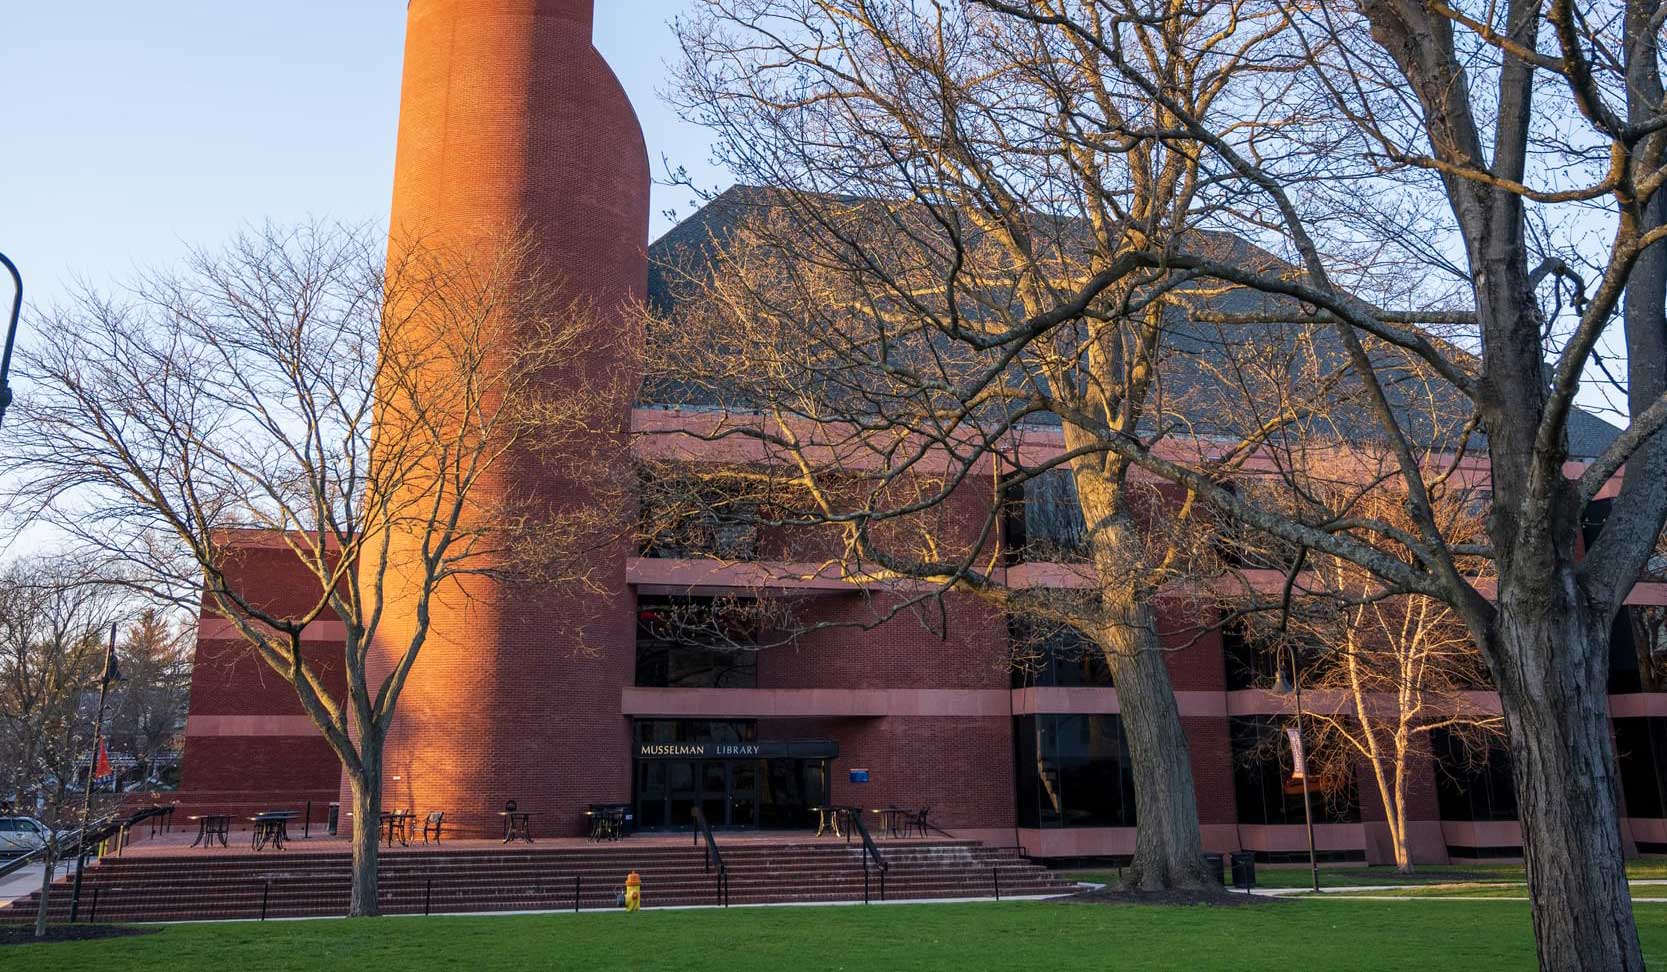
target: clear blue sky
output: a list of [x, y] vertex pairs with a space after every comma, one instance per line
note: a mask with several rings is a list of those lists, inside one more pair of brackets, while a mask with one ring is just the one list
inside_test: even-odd
[[[31, 303], [49, 303], [77, 277], [101, 284], [177, 258], [186, 244], [215, 245], [249, 222], [323, 216], [354, 220], [384, 220], [390, 198], [406, 4], [400, 0], [212, 0], [36, 2], [0, 0], [0, 90], [6, 93], [0, 124], [0, 245], [24, 270]], [[662, 156], [718, 184], [722, 175], [706, 169], [706, 139], [699, 128], [683, 124], [658, 96], [677, 52], [668, 21], [688, 6], [687, 0], [598, 0], [597, 45], [619, 74], [639, 112], [657, 174]], [[655, 196], [655, 235], [666, 227], [662, 209], [688, 210], [688, 193], [659, 187]]]

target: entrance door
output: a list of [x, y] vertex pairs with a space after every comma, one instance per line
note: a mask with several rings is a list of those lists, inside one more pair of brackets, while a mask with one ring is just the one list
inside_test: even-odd
[[758, 783], [760, 768], [766, 764], [762, 760], [730, 763], [730, 785], [729, 816], [730, 826], [749, 828], [758, 826]]
[[817, 816], [810, 808], [826, 804], [828, 797], [826, 759], [772, 759], [764, 762], [758, 778], [757, 826], [773, 829], [808, 829], [815, 826]]
[[692, 811], [699, 805], [712, 827], [784, 829], [809, 829], [816, 825], [816, 814], [809, 808], [825, 804], [829, 797], [827, 759], [772, 758], [745, 760], [638, 759], [637, 764], [636, 794], [638, 827], [645, 830], [668, 829], [687, 831], [694, 826]]
[[727, 826], [728, 784], [728, 773], [729, 763], [718, 761], [706, 761], [699, 764], [702, 781], [700, 803], [708, 825], [715, 828]]
[[638, 827], [644, 829], [660, 829], [668, 826], [667, 811], [667, 782], [669, 762], [655, 760], [638, 761], [638, 781], [636, 819]]
[[668, 799], [665, 826], [672, 828], [685, 829], [693, 826], [692, 811], [700, 799], [699, 776], [700, 763], [684, 760], [666, 761], [668, 776]]

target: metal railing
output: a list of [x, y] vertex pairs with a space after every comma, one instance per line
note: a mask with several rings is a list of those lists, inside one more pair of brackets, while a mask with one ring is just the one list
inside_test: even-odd
[[[57, 857], [60, 861], [72, 859], [84, 852], [92, 854], [100, 844], [118, 835], [125, 839], [118, 845], [124, 847], [128, 830], [139, 823], [160, 815], [171, 808], [149, 808], [124, 819], [111, 814], [89, 823], [84, 839], [81, 830], [64, 831], [57, 839], [59, 850]], [[7, 877], [43, 859], [49, 849], [44, 845], [0, 864], [0, 879]]]
[[[117, 838], [115, 850], [118, 856], [127, 844], [132, 828], [142, 822], [171, 815], [174, 810], [170, 805], [143, 809], [125, 818], [109, 815], [89, 823], [85, 831], [68, 831], [56, 838], [59, 848], [55, 859], [60, 862], [79, 861], [74, 874], [78, 880], [81, 876], [84, 857], [99, 854], [98, 847], [113, 837]], [[0, 879], [4, 879], [46, 858], [48, 847], [44, 845], [19, 856], [0, 863]], [[72, 894], [72, 921], [79, 917], [79, 879]]]
[[3, 879], [29, 866], [44, 857], [47, 848], [43, 846], [26, 852], [19, 856], [0, 863], [0, 879]]
[[711, 873], [715, 864], [717, 873], [715, 893], [716, 900], [727, 908], [729, 904], [729, 878], [726, 865], [723, 859], [711, 828], [701, 807], [697, 806], [692, 809], [692, 816], [697, 826], [695, 841], [699, 844], [703, 836], [705, 843], [705, 871]]
[[886, 901], [886, 875], [890, 867], [862, 820], [862, 810], [853, 807], [848, 813], [849, 827], [857, 832], [861, 837], [863, 871], [864, 875], [864, 904], [870, 903], [870, 858], [879, 869], [880, 901]]

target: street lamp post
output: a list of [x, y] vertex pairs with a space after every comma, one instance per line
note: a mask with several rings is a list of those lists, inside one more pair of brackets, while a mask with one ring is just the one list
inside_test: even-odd
[[77, 846], [77, 864], [71, 895], [70, 924], [75, 923], [78, 917], [83, 874], [86, 865], [87, 851], [86, 835], [90, 822], [94, 777], [97, 770], [98, 754], [102, 740], [103, 718], [109, 689], [112, 683], [120, 679], [115, 657], [117, 625], [112, 623], [108, 650], [101, 678], [99, 701], [95, 723], [95, 733], [88, 765], [80, 830]]
[[12, 400], [12, 392], [9, 385], [9, 376], [14, 344], [22, 307], [23, 293], [23, 284], [21, 275], [16, 266], [4, 253], [0, 253], [0, 263], [10, 274], [14, 287], [14, 293], [3, 353], [0, 357], [0, 423], [3, 423], [5, 413]]
[[1279, 672], [1275, 692], [1282, 695], [1293, 694], [1296, 710], [1296, 744], [1293, 754], [1293, 769], [1299, 773], [1301, 779], [1312, 890], [1316, 893], [1320, 891], [1314, 830], [1308, 773], [1300, 673], [1297, 668], [1296, 649], [1289, 646], [1291, 680], [1287, 682], [1284, 670]]

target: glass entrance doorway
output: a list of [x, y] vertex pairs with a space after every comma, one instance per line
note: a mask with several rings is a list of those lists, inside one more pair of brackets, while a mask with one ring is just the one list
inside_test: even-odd
[[738, 721], [638, 720], [634, 775], [635, 819], [640, 830], [685, 830], [693, 827], [693, 809], [700, 807], [711, 826], [735, 829], [807, 829], [815, 827], [814, 807], [825, 804], [829, 797], [829, 765], [838, 747], [825, 740], [761, 741], [756, 738], [756, 723]]
[[699, 805], [712, 827], [739, 828], [806, 829], [815, 827], [816, 817], [812, 809], [828, 800], [828, 759], [788, 758], [737, 760], [703, 759], [638, 759], [636, 770], [636, 821], [641, 829], [687, 829], [692, 827], [692, 810]]

